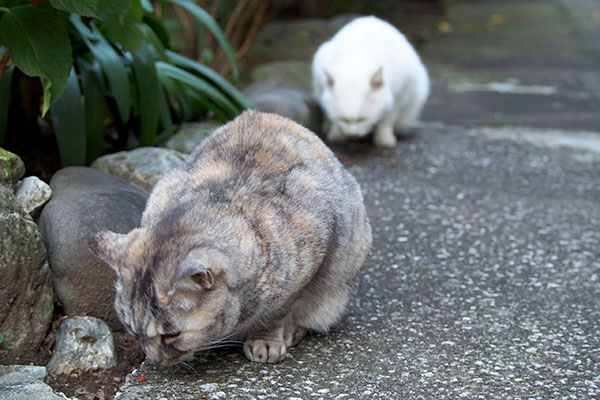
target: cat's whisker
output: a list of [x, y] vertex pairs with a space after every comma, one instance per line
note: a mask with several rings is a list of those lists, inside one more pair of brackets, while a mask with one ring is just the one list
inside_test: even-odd
[[188, 362], [182, 362], [178, 365], [180, 365], [186, 369], [190, 371], [193, 371], [194, 373], [198, 374], [197, 370]]

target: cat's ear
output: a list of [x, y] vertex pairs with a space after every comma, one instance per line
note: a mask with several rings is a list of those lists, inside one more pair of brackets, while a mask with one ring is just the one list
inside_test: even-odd
[[118, 261], [126, 249], [127, 245], [129, 242], [129, 234], [120, 234], [109, 231], [102, 231], [91, 235], [88, 239], [88, 246], [93, 253], [108, 264], [120, 277], [122, 274], [121, 268]]
[[334, 86], [334, 82], [335, 82], [333, 77], [329, 72], [325, 71], [324, 72], [326, 76], [326, 80], [327, 86], [331, 88], [332, 87]]
[[183, 279], [188, 279], [206, 290], [212, 289], [215, 283], [214, 276], [210, 268], [208, 268], [199, 260], [195, 259], [191, 259], [183, 262], [180, 266], [178, 273], [176, 277], [176, 281]]
[[383, 77], [383, 71], [382, 67], [378, 67], [380, 68], [375, 72], [371, 78], [370, 84], [373, 89], [378, 89], [382, 87], [384, 82]]

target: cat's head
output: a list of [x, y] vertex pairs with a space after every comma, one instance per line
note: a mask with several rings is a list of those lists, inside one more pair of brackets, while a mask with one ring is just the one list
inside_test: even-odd
[[149, 360], [165, 365], [170, 365], [192, 358], [195, 351], [208, 348], [234, 332], [239, 316], [240, 305], [234, 301], [231, 292], [237, 284], [228, 267], [228, 259], [224, 254], [210, 247], [186, 247], [180, 244], [159, 243], [140, 227], [127, 234], [119, 234], [107, 231], [99, 232], [89, 239], [89, 248], [116, 272], [116, 294], [114, 306], [119, 319], [129, 332], [135, 335]]
[[375, 71], [371, 70], [366, 74], [358, 74], [345, 71], [332, 72], [324, 70], [325, 89], [323, 91], [320, 101], [331, 123], [336, 124], [345, 135], [351, 137], [363, 137], [370, 133], [376, 125], [393, 106], [393, 95], [385, 78], [383, 68], [379, 66]]

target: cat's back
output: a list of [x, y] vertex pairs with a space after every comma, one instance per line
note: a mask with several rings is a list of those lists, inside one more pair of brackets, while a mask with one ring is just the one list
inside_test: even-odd
[[362, 202], [358, 185], [352, 176], [345, 171], [335, 156], [316, 135], [300, 125], [279, 115], [249, 110], [234, 120], [218, 129], [190, 154], [183, 166], [170, 172], [158, 182], [149, 199], [144, 219], [148, 220], [169, 208], [190, 199], [206, 208], [215, 210], [239, 207], [258, 210], [263, 204], [275, 204], [292, 212], [296, 209], [310, 208], [316, 213], [331, 207], [339, 201], [339, 208], [346, 204]]
[[358, 52], [367, 55], [378, 57], [382, 57], [386, 55], [394, 55], [393, 51], [410, 52], [412, 48], [403, 34], [393, 26], [387, 22], [373, 16], [355, 18], [339, 30], [329, 41], [324, 44], [324, 52], [329, 54], [330, 57], [343, 58]]

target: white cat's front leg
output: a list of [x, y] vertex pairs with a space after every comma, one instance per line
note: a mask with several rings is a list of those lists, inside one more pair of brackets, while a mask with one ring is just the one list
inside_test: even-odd
[[394, 133], [393, 123], [385, 120], [378, 124], [375, 130], [373, 140], [374, 144], [378, 147], [389, 148], [393, 147], [397, 144], [397, 140]]
[[331, 121], [327, 136], [327, 141], [332, 142], [341, 142], [346, 140], [345, 136], [340, 128], [336, 123], [332, 122]]

